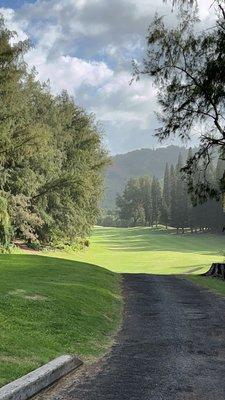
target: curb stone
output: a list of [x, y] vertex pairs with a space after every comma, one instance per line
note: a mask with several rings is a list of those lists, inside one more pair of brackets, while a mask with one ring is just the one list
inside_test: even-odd
[[59, 379], [66, 375], [71, 371], [76, 369], [83, 364], [82, 361], [75, 356], [68, 355], [64, 355], [59, 357], [55, 359], [26, 375], [0, 388], [0, 400], [26, 400], [35, 395], [39, 392], [52, 384]]

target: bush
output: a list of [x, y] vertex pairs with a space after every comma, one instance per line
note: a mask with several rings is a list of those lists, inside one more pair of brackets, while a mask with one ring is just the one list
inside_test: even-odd
[[40, 243], [36, 242], [27, 242], [26, 244], [28, 248], [34, 250], [38, 251], [42, 250], [42, 247]]
[[0, 254], [11, 254], [13, 249], [13, 246], [9, 245], [0, 245]]

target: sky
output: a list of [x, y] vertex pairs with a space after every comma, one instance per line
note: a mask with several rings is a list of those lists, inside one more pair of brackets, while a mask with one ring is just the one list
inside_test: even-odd
[[[145, 50], [145, 39], [148, 27], [156, 12], [165, 16], [171, 25], [175, 23], [175, 12], [171, 13], [171, 6], [169, 0], [166, 5], [162, 0], [34, 0], [30, 1], [18, 0], [0, 0], [0, 11], [3, 15], [9, 28], [17, 31], [19, 40], [29, 38], [33, 46], [26, 56], [26, 61], [30, 67], [35, 66], [38, 78], [42, 81], [50, 80], [52, 91], [56, 94], [65, 89], [74, 96], [76, 103], [94, 114], [103, 127], [105, 145], [112, 154], [123, 153], [139, 148], [158, 147], [159, 144], [154, 136], [154, 131], [158, 125], [155, 113], [157, 109], [156, 91], [150, 78], [143, 79], [130, 85], [132, 74], [132, 59], [142, 60]], [[206, 24], [210, 17], [210, 8], [211, 0], [199, 0], [201, 18]]]

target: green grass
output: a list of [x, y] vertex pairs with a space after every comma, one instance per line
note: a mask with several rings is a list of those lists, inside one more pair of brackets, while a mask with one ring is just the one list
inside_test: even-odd
[[[95, 357], [103, 353], [112, 341], [112, 335], [120, 324], [122, 303], [120, 292], [120, 273], [181, 274], [191, 275], [205, 272], [213, 262], [223, 260], [221, 253], [224, 247], [225, 240], [224, 236], [187, 234], [178, 236], [171, 230], [167, 233], [164, 229], [136, 228], [125, 229], [111, 228], [96, 228], [92, 235], [90, 249], [76, 253], [55, 252], [38, 255], [0, 255], [0, 386], [28, 372], [59, 355], [73, 352], [83, 357]], [[224, 294], [223, 282], [196, 277], [192, 277], [196, 283], [202, 282], [210, 287], [215, 284]]]
[[111, 335], [117, 328], [120, 322], [121, 310], [120, 281], [119, 275], [93, 265], [61, 259], [27, 255], [0, 255], [0, 262], [0, 386], [21, 376], [61, 354], [71, 354], [75, 353], [83, 357], [97, 356], [105, 351], [112, 341]]
[[203, 287], [215, 293], [220, 295], [225, 296], [225, 283], [223, 280], [213, 277], [192, 276], [188, 276], [188, 280], [189, 279], [194, 283]]
[[162, 274], [196, 274], [204, 272], [208, 269], [212, 262], [224, 260], [221, 254], [225, 246], [225, 237], [211, 234], [191, 234], [177, 235], [171, 229], [168, 233], [165, 229], [137, 228], [103, 228], [99, 227], [95, 229], [91, 238], [91, 245], [90, 249], [79, 253], [64, 253], [56, 252], [54, 256], [72, 259], [98, 265], [118, 273], [139, 273]]

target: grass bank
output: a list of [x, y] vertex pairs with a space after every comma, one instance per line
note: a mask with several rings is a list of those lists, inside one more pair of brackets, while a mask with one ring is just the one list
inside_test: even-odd
[[215, 293], [220, 295], [225, 296], [225, 282], [222, 280], [218, 278], [212, 277], [192, 276], [188, 276], [188, 280], [189, 279], [194, 283], [207, 289]]
[[0, 386], [23, 375], [59, 355], [69, 353], [75, 353], [83, 357], [91, 357], [101, 355], [110, 344], [112, 339], [111, 335], [117, 328], [120, 322], [121, 312], [120, 276], [109, 271], [90, 264], [48, 257], [29, 255], [0, 255], [0, 262]]

